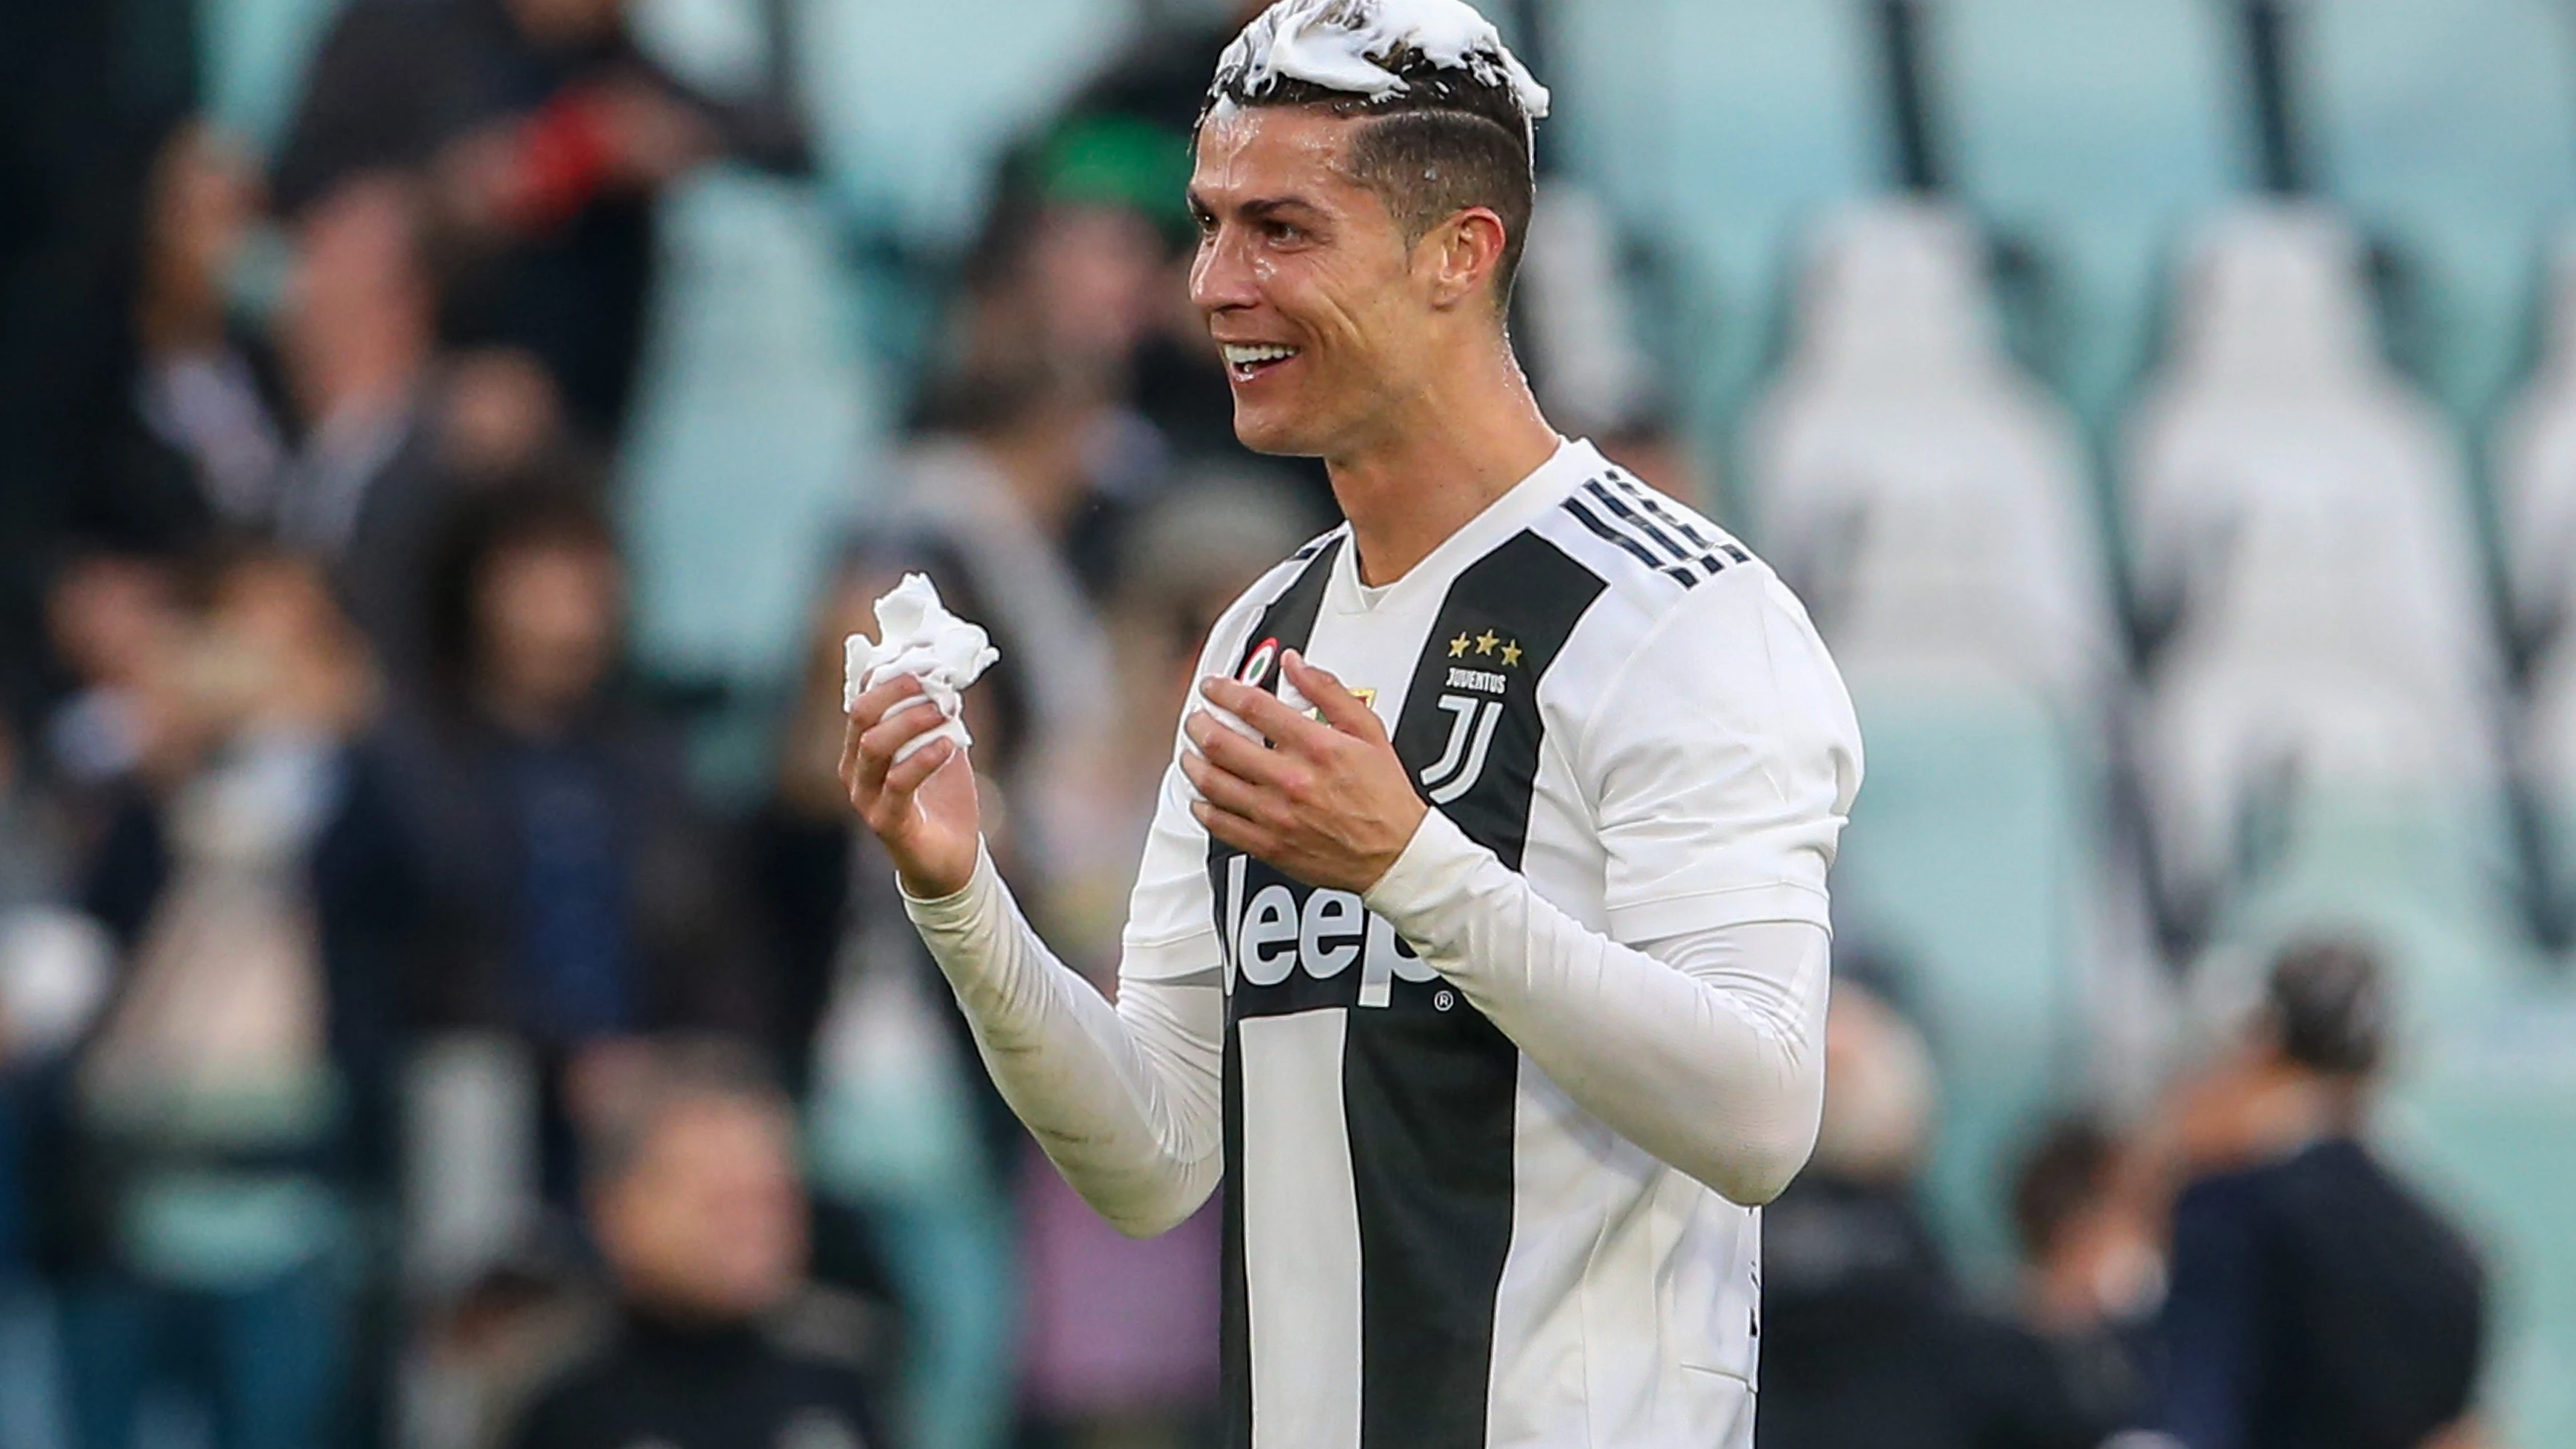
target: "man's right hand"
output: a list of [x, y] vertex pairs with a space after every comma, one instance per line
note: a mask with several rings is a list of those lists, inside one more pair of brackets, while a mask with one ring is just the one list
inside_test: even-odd
[[851, 710], [839, 773], [854, 808], [887, 847], [905, 891], [917, 899], [939, 899], [963, 889], [973, 877], [980, 848], [980, 816], [973, 771], [963, 750], [947, 739], [934, 740], [898, 763], [896, 758], [906, 745], [945, 723], [940, 710], [926, 701], [898, 709], [906, 700], [923, 700], [923, 685], [906, 675], [862, 693]]

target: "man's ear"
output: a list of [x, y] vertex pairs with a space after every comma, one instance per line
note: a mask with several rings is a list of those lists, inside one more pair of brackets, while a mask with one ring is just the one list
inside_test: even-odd
[[1432, 230], [1423, 243], [1432, 272], [1433, 301], [1438, 307], [1451, 308], [1488, 294], [1501, 265], [1508, 240], [1506, 227], [1497, 213], [1486, 207], [1472, 207], [1457, 213]]

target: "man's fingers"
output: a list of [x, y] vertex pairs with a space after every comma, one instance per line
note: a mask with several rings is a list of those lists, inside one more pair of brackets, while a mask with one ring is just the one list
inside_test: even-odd
[[1291, 649], [1282, 654], [1282, 664], [1289, 680], [1303, 696], [1315, 703], [1326, 722], [1343, 733], [1373, 741], [1384, 737], [1383, 727], [1372, 709], [1349, 691], [1333, 673], [1308, 663], [1301, 652]]
[[1286, 747], [1310, 743], [1313, 732], [1323, 728], [1290, 708], [1270, 693], [1222, 677], [1212, 677], [1202, 682], [1201, 694], [1214, 704], [1233, 713], [1275, 746]]
[[884, 777], [883, 794], [892, 800], [909, 805], [910, 797], [958, 755], [954, 740], [939, 738], [889, 767]]
[[884, 788], [897, 755], [913, 740], [942, 727], [947, 721], [937, 708], [926, 705], [894, 711], [860, 734], [852, 788], [855, 799], [863, 799]]
[[873, 728], [906, 699], [925, 696], [925, 687], [916, 675], [899, 675], [858, 695], [848, 712], [862, 731]]
[[1205, 711], [1194, 711], [1185, 724], [1185, 732], [1197, 746], [1199, 755], [1235, 776], [1257, 783], [1275, 784], [1282, 783], [1290, 766], [1277, 753], [1219, 721]]
[[1217, 807], [1205, 800], [1192, 803], [1193, 814], [1213, 838], [1257, 858], [1268, 859], [1278, 842], [1273, 833], [1256, 822]]
[[1241, 778], [1219, 765], [1201, 757], [1183, 756], [1182, 767], [1184, 774], [1205, 799], [1227, 812], [1250, 819], [1273, 815], [1284, 809], [1282, 798], [1276, 790]]

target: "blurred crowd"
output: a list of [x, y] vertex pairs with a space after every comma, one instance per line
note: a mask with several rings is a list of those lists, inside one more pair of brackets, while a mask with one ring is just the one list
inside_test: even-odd
[[[978, 234], [945, 281], [893, 455], [852, 488], [750, 791], [711, 788], [693, 751], [708, 702], [637, 656], [623, 475], [657, 290], [673, 285], [656, 206], [709, 163], [801, 178], [817, 161], [787, 94], [713, 97], [640, 45], [625, 0], [346, 0], [320, 35], [269, 155], [204, 121], [186, 0], [16, 6], [0, 32], [0, 1444], [107, 1449], [201, 1437], [217, 1449], [1176, 1446], [1209, 1442], [1219, 1291], [1213, 1214], [1149, 1243], [1119, 1239], [1051, 1173], [1000, 1101], [839, 787], [841, 641], [906, 571], [993, 631], [1003, 662], [967, 702], [995, 858], [1063, 955], [1111, 991], [1125, 897], [1202, 635], [1239, 589], [1334, 518], [1320, 468], [1237, 447], [1225, 379], [1186, 300], [1188, 135], [1234, 12], [1149, 28], [1003, 150]], [[2062, 974], [2065, 936], [2132, 927], [2154, 976], [2232, 942], [2250, 961], [2193, 1048], [2109, 1032], [2154, 1068], [2045, 1094], [2044, 982], [1949, 959], [1934, 895], [2010, 933], [2018, 916], [1898, 848], [2053, 880], [2075, 870], [2048, 829], [1962, 838], [1950, 795], [1895, 783], [1857, 843], [1818, 1160], [1765, 1220], [1764, 1445], [2092, 1446], [2129, 1429], [2191, 1447], [2469, 1445], [2487, 1325], [2481, 1255], [2366, 1144], [2370, 1103], [2408, 997], [2448, 983], [2313, 910], [2242, 922], [2312, 844], [2378, 840], [2323, 783], [2424, 782], [2504, 808], [2506, 693], [2528, 688], [2533, 760], [2565, 738], [2567, 490], [2536, 489], [2515, 543], [2510, 648], [2495, 645], [2452, 454], [2372, 348], [2356, 240], [2322, 211], [2269, 204], [2221, 224], [2194, 258], [2173, 369], [2135, 425], [2124, 592], [2103, 565], [2076, 427], [2005, 356], [1977, 242], [1953, 211], [1921, 201], [1874, 206], [1821, 233], [1771, 389], [1747, 414], [1741, 528], [1805, 594], [1850, 673], [1889, 780], [2067, 791], [2094, 766], [2133, 821], [2132, 886], [2035, 925]], [[1544, 184], [1515, 330], [1550, 416], [1657, 486], [1708, 501], [1714, 469], [1656, 366], [1626, 243], [1605, 204], [1569, 174]], [[1955, 1262], [1925, 1175], [1961, 1122], [1983, 1153], [1961, 1171], [2018, 1248], [2008, 1273]], [[2568, 851], [2529, 811], [2515, 940], [2564, 929]], [[1952, 708], [1961, 677], [2038, 705], [2049, 747]], [[2413, 823], [2335, 880], [2422, 879]], [[2557, 433], [2531, 422], [2532, 475], [2566, 480]]]

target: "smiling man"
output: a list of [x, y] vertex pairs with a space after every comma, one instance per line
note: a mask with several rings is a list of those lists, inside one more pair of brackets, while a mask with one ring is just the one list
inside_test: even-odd
[[1226, 1182], [1225, 1428], [1237, 1449], [1706, 1449], [1750, 1446], [1758, 1320], [1758, 1211], [1804, 1163], [1820, 1113], [1828, 935], [1826, 873], [1861, 773], [1857, 730], [1838, 676], [1797, 601], [1731, 537], [1550, 428], [1515, 363], [1504, 318], [1533, 195], [1530, 136], [1548, 95], [1459, 0], [1283, 0], [1255, 19], [1223, 59], [1196, 142], [1194, 297], [1230, 367], [1240, 436], [1257, 450], [1322, 457], [1349, 521], [1267, 575], [1215, 626], [1135, 890], [1114, 1007], [1053, 958], [1020, 915], [980, 847], [972, 771], [945, 740], [897, 760], [937, 720], [903, 680], [856, 701], [843, 768], [853, 802], [896, 860], [914, 919], [958, 992], [997, 1082], [1068, 1179], [1119, 1227], [1150, 1234], [1183, 1220]]

